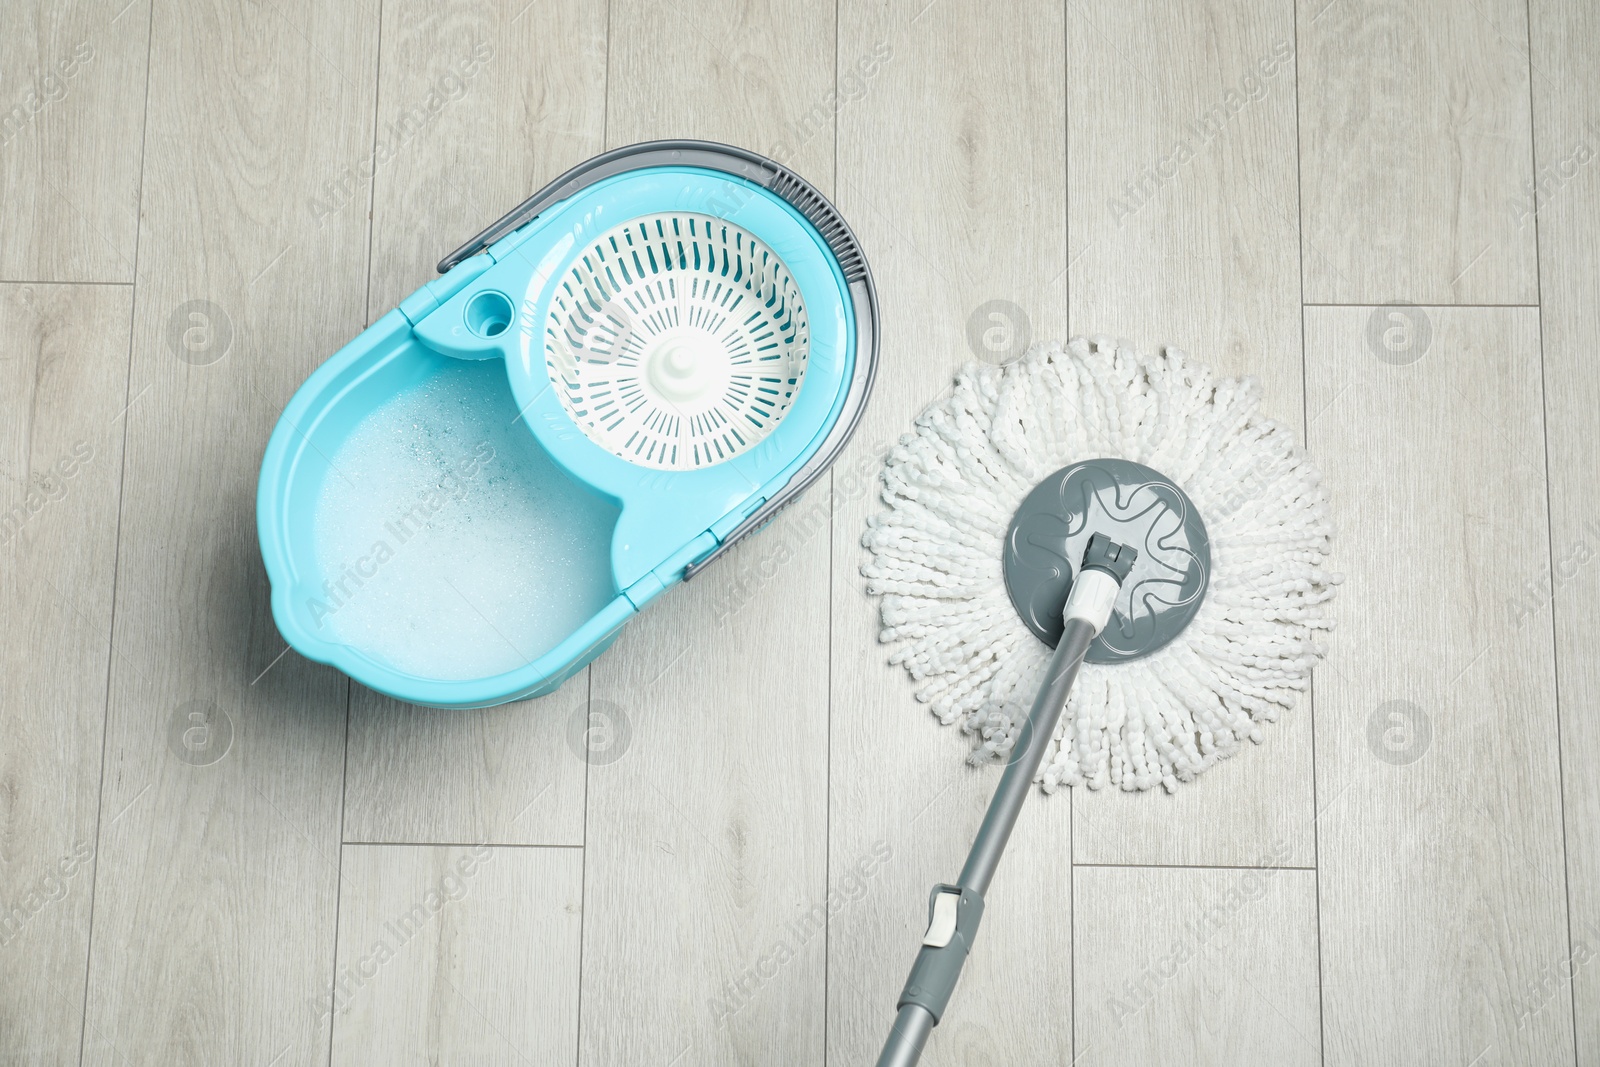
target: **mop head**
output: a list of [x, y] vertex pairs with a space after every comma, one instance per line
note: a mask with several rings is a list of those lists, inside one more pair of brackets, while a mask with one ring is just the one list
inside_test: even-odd
[[881, 595], [881, 641], [896, 646], [891, 658], [920, 683], [917, 695], [947, 724], [959, 721], [974, 738], [972, 763], [1005, 756], [1026, 717], [1052, 651], [1022, 622], [1001, 575], [1003, 546], [1014, 512], [1040, 480], [1075, 462], [1112, 456], [1153, 467], [1182, 488], [1200, 512], [1210, 539], [1211, 581], [1199, 610], [1177, 637], [1143, 659], [1083, 666], [1039, 779], [1048, 793], [1063, 784], [1145, 790], [1159, 783], [1169, 792], [1263, 735], [1262, 726], [1293, 706], [1323, 650], [1317, 639], [1333, 625], [1326, 610], [1340, 576], [1326, 571], [1332, 532], [1322, 480], [1288, 429], [1261, 416], [1255, 379], [1219, 379], [1174, 348], [1152, 358], [1100, 337], [1037, 345], [1005, 367], [973, 363], [961, 370], [951, 394], [929, 406], [888, 455], [883, 473], [885, 512], [871, 518], [863, 542], [872, 556], [862, 568], [869, 594]]

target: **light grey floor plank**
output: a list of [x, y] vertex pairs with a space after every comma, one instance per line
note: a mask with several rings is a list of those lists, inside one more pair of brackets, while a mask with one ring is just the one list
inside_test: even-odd
[[156, 8], [143, 193], [110, 690], [101, 826], [86, 1016], [85, 1064], [316, 1062], [327, 1056], [328, 1028], [306, 1004], [328, 991], [332, 979], [341, 790], [348, 684], [338, 673], [288, 654], [272, 622], [257, 539], [254, 502], [260, 456], [279, 411], [308, 372], [362, 328], [368, 243], [365, 213], [352, 211], [319, 228], [309, 205], [327, 180], [371, 150], [377, 7], [281, 3], [242, 6], [193, 0]]
[[604, 4], [561, 3], [529, 7], [526, 0], [469, 0], [444, 7], [416, 0], [384, 0], [375, 181], [358, 184], [350, 209], [359, 213], [373, 195], [371, 318], [378, 317], [435, 275], [436, 262], [564, 170], [604, 150], [606, 11]]
[[1170, 343], [1226, 374], [1254, 375], [1263, 382], [1264, 408], [1277, 419], [1297, 425], [1302, 403], [1298, 261], [1294, 14], [1291, 0], [1262, 4], [1238, 0], [1213, 0], [1176, 10], [1152, 0], [1125, 3], [1098, 0], [1069, 7], [1069, 46], [1075, 61], [1068, 65], [1070, 293], [1074, 332], [1127, 336], [1148, 350]]
[[1315, 872], [1277, 868], [1231, 869], [1084, 868], [1077, 871], [1074, 889], [1074, 940], [1077, 969], [1075, 1063], [1083, 1067], [1229, 1067], [1236, 1064], [1315, 1065], [1320, 1064], [1316, 890]]
[[571, 1064], [576, 1048], [583, 856], [577, 849], [378, 846], [351, 845], [344, 848], [345, 879], [341, 891], [332, 1063], [336, 1067], [376, 1064], [425, 1067]]
[[[1264, 413], [1298, 430], [1303, 423], [1293, 4], [1215, 0], [1178, 9], [1155, 0], [1101, 0], [1068, 8], [1069, 221], [1072, 330], [1129, 337], [1147, 351], [1173, 344], [1224, 374], [1256, 376], [1262, 383]], [[1291, 865], [1314, 863], [1311, 728], [1308, 701], [1268, 730], [1266, 739], [1171, 795], [1083, 796], [1076, 802], [1075, 857], [1080, 862], [1252, 864], [1286, 848]]]
[[1393, 0], [1298, 0], [1303, 262], [1306, 300], [1315, 303], [1535, 303], [1538, 297], [1533, 229], [1519, 225], [1515, 203], [1532, 179], [1526, 6], [1518, 0], [1479, 0], [1463, 5], [1441, 0], [1402, 4]]
[[1552, 960], [1548, 990], [1526, 999], [1530, 1010], [1545, 1000], [1572, 997], [1577, 1025], [1576, 1039], [1579, 1067], [1600, 1067], [1600, 866], [1600, 781], [1592, 771], [1600, 746], [1600, 626], [1600, 505], [1593, 482], [1600, 465], [1600, 376], [1594, 358], [1600, 343], [1600, 188], [1600, 169], [1593, 151], [1600, 145], [1600, 73], [1593, 59], [1600, 50], [1600, 9], [1579, 0], [1543, 0], [1532, 5], [1535, 132], [1540, 189], [1536, 224], [1539, 244], [1545, 411], [1550, 485], [1551, 545], [1544, 569], [1528, 567], [1530, 582], [1509, 592], [1508, 624], [1540, 633], [1549, 632], [1553, 610], [1560, 708], [1571, 948], [1565, 960]]
[[[346, 788], [344, 839], [353, 842], [399, 842], [582, 845], [586, 767], [581, 749], [572, 747], [568, 728], [581, 700], [566, 689], [550, 697], [483, 710], [455, 711], [407, 706], [360, 687], [352, 688], [349, 766]], [[568, 688], [581, 693], [585, 679], [580, 675]]]
[[[824, 957], [821, 935], [801, 936], [790, 926], [826, 897], [828, 544], [826, 535], [802, 520], [807, 504], [794, 508], [686, 587], [671, 590], [628, 627], [614, 648], [591, 666], [592, 695], [619, 723], [618, 745], [590, 764], [580, 1062], [590, 1067], [676, 1061], [681, 1064], [820, 1063], [823, 1055]], [[664, 4], [629, 1], [612, 6], [607, 85], [607, 146], [660, 137], [702, 137], [768, 150], [783, 139], [795, 141], [784, 160], [826, 190], [831, 186], [834, 22], [832, 7], [702, 0]], [[820, 105], [827, 118], [808, 138], [791, 133]], [[565, 700], [580, 702], [584, 694], [570, 685]]]
[[1367, 339], [1374, 320], [1404, 330], [1391, 309], [1321, 308], [1306, 311], [1311, 438], [1344, 531], [1339, 550], [1347, 581], [1334, 607], [1339, 623], [1317, 685], [1320, 916], [1326, 1057], [1329, 1064], [1570, 1063], [1573, 1059], [1571, 1000], [1549, 997], [1527, 1018], [1520, 1011], [1567, 949], [1567, 915], [1552, 650], [1549, 628], [1510, 626], [1505, 607], [1510, 591], [1548, 564], [1537, 311], [1530, 309], [1423, 309], [1410, 321], [1413, 363], [1395, 364], [1391, 350]]
[[0, 647], [0, 827], [0, 1059], [9, 1064], [76, 1064], [88, 953], [120, 480], [131, 292], [127, 287], [0, 284], [0, 515], [0, 612], [8, 638]]
[[13, 0], [0, 15], [0, 184], [6, 206], [0, 213], [0, 280], [73, 281], [131, 281], [138, 210], [140, 153], [151, 10], [149, 0]]
[[[409, 0], [385, 0], [374, 180], [370, 187], [352, 167], [353, 184], [335, 186], [326, 210], [361, 214], [373, 197], [372, 273], [367, 316], [377, 318], [434, 275], [435, 262], [552, 178], [603, 148], [606, 10], [603, 5], [563, 4], [529, 7], [524, 0], [482, 0], [446, 7]], [[346, 840], [534, 844], [581, 844], [585, 765], [565, 741], [573, 702], [567, 694], [492, 710], [447, 712], [411, 707], [355, 685], [352, 694], [345, 824]]]
[[[849, 3], [840, 7], [840, 75], [881, 44], [888, 57], [839, 115], [839, 205], [862, 240], [879, 284], [884, 324], [882, 360], [872, 404], [834, 478], [830, 868], [836, 881], [875, 849], [888, 851], [857, 899], [840, 907], [829, 929], [828, 1061], [837, 1064], [874, 1062], [894, 1018], [896, 1002], [925, 926], [929, 888], [955, 878], [1001, 768], [965, 766], [970, 739], [934, 719], [878, 639], [877, 603], [866, 596], [859, 571], [866, 517], [877, 510], [881, 458], [922, 407], [946, 392], [955, 369], [974, 358], [1005, 359], [1027, 338], [1064, 337], [1066, 324], [1065, 74], [1063, 9], [1053, 4]], [[923, 1063], [1067, 1063], [1070, 1059], [1071, 797], [1030, 797], [989, 896], [982, 932], [951, 1006], [930, 1042]], [[967, 348], [971, 320], [995, 347]]]

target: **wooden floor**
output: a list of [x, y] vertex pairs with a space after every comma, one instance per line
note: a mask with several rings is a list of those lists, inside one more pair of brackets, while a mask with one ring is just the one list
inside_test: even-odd
[[[964, 766], [965, 738], [931, 719], [884, 657], [857, 571], [878, 457], [996, 324], [1017, 340], [1096, 332], [1175, 346], [1264, 383], [1268, 412], [1305, 433], [1337, 504], [1340, 624], [1310, 700], [1249, 751], [1172, 796], [1069, 793], [1031, 800], [991, 895], [982, 938], [926, 1064], [1600, 1066], [1600, 201], [1600, 8], [1588, 0], [1015, 0], [610, 0], [229, 0], [7, 0], [0, 29], [0, 1064], [122, 1065], [855, 1065], [874, 1061], [920, 932], [929, 885], [954, 876], [998, 771]], [[848, 454], [804, 503], [634, 622], [611, 650], [550, 698], [479, 712], [431, 712], [394, 703], [286, 650], [272, 622], [255, 529], [255, 474], [276, 416], [313, 367], [426, 279], [440, 256], [556, 173], [610, 146], [682, 135], [733, 142], [777, 156], [831, 194], [864, 242], [882, 293], [880, 384]], [[611, 745], [587, 760], [571, 738], [591, 703], [613, 723]]]

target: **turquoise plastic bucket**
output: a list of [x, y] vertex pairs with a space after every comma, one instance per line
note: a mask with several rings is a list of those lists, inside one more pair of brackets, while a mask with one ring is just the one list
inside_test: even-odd
[[[796, 175], [754, 153], [701, 142], [658, 142], [610, 152], [564, 175], [441, 264], [442, 275], [400, 303], [315, 371], [286, 406], [266, 449], [258, 490], [258, 527], [276, 624], [294, 649], [396, 699], [440, 707], [479, 707], [549, 693], [605, 649], [635, 612], [767, 520], [821, 474], [843, 448], [869, 393], [877, 356], [877, 300], [861, 249], [830, 204]], [[725, 407], [677, 420], [675, 387], [719, 400]], [[742, 352], [733, 373], [700, 357], [714, 343]]]

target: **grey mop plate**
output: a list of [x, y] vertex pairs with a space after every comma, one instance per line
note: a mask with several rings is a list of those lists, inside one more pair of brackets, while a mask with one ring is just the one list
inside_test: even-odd
[[1166, 645], [1182, 631], [1202, 605], [1210, 574], [1209, 541], [1203, 521], [1188, 496], [1169, 479], [1149, 467], [1122, 459], [1104, 458], [1077, 463], [1053, 473], [1030, 492], [1014, 515], [1006, 538], [1003, 557], [1004, 578], [1011, 600], [1030, 630], [1053, 648], [1063, 632], [1062, 610], [1089, 537], [1098, 531], [1139, 550], [1139, 557], [1121, 591], [1109, 624], [1088, 650], [1085, 660], [1096, 663], [1120, 662], [1145, 656]]

